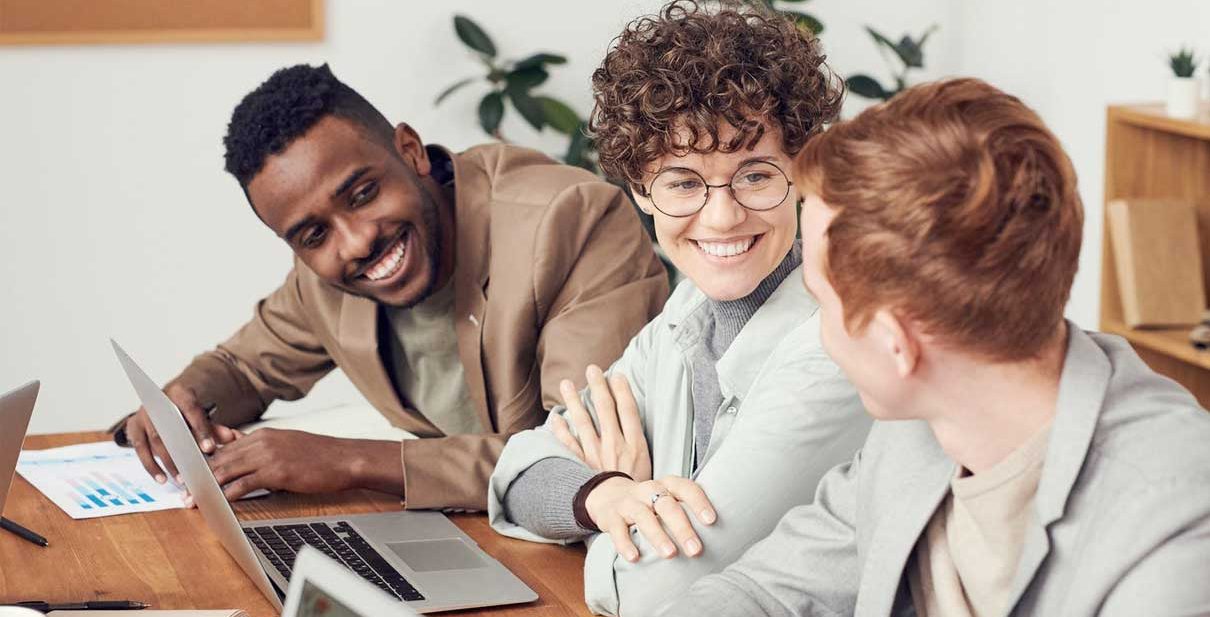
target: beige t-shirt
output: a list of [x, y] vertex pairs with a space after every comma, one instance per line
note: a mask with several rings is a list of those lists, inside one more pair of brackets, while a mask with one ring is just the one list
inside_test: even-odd
[[481, 423], [468, 394], [463, 368], [458, 352], [453, 313], [454, 290], [452, 284], [448, 284], [422, 302], [408, 309], [388, 307], [385, 312], [395, 337], [391, 337], [392, 376], [397, 392], [446, 435], [452, 435], [482, 432]]
[[1008, 594], [1018, 565], [1027, 524], [1034, 517], [1033, 502], [1043, 466], [1050, 429], [1049, 425], [992, 468], [976, 476], [961, 469], [951, 483], [951, 492], [933, 516], [915, 549], [915, 565], [909, 569], [909, 583], [917, 614], [921, 617], [998, 617], [1005, 612]]

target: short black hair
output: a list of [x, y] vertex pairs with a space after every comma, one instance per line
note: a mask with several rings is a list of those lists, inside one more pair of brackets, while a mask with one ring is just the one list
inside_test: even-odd
[[389, 148], [393, 142], [394, 129], [386, 117], [358, 93], [334, 76], [327, 64], [317, 67], [301, 64], [277, 70], [263, 83], [244, 97], [234, 110], [224, 139], [226, 171], [233, 175], [244, 189], [261, 169], [269, 155], [278, 154], [327, 115], [334, 115], [350, 121], [365, 130], [368, 136]]

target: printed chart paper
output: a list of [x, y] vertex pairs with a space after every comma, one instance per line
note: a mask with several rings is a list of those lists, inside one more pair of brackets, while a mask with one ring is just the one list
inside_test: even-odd
[[133, 449], [123, 448], [109, 441], [40, 450], [22, 450], [17, 463], [17, 472], [74, 519], [85, 519], [123, 514], [182, 508], [185, 491], [172, 483], [158, 484], [144, 470]]

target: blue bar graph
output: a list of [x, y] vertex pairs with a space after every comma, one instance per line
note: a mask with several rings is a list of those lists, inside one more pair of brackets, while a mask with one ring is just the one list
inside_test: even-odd
[[[133, 484], [127, 479], [114, 475], [113, 478], [113, 486], [123, 489], [127, 489], [135, 494], [146, 503], [154, 503], [156, 500], [144, 492], [137, 486]], [[126, 496], [125, 498], [132, 504], [137, 503], [133, 497]]]
[[138, 504], [137, 500], [130, 495], [122, 486], [121, 480], [118, 476], [111, 474], [108, 478], [99, 472], [94, 472], [93, 476], [111, 487], [116, 495], [122, 500], [131, 504]]
[[47, 450], [22, 452], [17, 467], [18, 472], [74, 518], [89, 518], [133, 512], [144, 512], [181, 507], [182, 488], [174, 484], [158, 485], [148, 476], [132, 450], [121, 448], [110, 442], [97, 442]]
[[67, 479], [68, 483], [79, 492], [80, 496], [85, 500], [80, 502], [81, 507], [88, 509], [95, 507], [103, 508], [111, 506], [136, 505], [143, 503], [155, 503], [157, 500], [129, 481], [114, 473], [108, 477], [98, 472], [94, 472], [92, 477], [84, 477], [76, 479]]

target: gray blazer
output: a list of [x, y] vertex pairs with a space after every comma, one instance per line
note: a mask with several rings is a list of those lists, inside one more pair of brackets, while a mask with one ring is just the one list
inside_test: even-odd
[[[1179, 385], [1151, 371], [1119, 337], [1084, 332], [1072, 326], [1046, 458], [1034, 503], [1034, 512], [1009, 598], [1009, 615], [1210, 615], [1210, 415]], [[774, 531], [723, 572], [702, 579], [665, 609], [664, 615], [914, 615], [905, 575], [915, 546], [931, 516], [947, 494], [955, 468], [923, 421], [876, 422], [862, 451], [852, 461], [833, 470], [820, 482], [814, 503], [791, 510]]]

